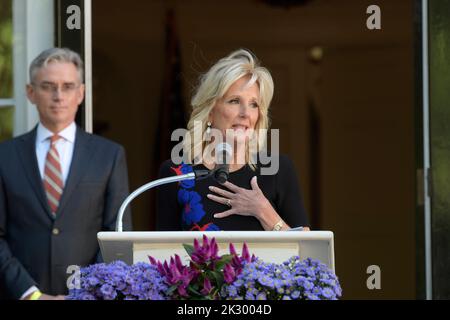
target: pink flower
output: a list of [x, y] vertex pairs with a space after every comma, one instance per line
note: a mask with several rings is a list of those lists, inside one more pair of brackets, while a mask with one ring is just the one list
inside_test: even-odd
[[246, 244], [246, 243], [243, 244], [242, 255], [242, 260], [248, 262], [250, 262], [251, 261], [247, 245]]
[[224, 279], [227, 284], [231, 284], [235, 279], [237, 275], [234, 268], [229, 264], [226, 264], [224, 268]]
[[186, 290], [189, 285], [191, 281], [196, 275], [196, 271], [188, 267], [183, 265], [179, 256], [175, 254], [175, 258], [171, 257], [169, 265], [166, 260], [162, 265], [161, 262], [156, 260], [152, 257], [149, 257], [151, 263], [157, 266], [158, 270], [162, 276], [164, 276], [168, 285], [176, 285], [178, 293], [182, 297], [188, 297], [187, 290]]
[[234, 256], [237, 256], [237, 253], [233, 244], [231, 242], [229, 245], [230, 254]]
[[210, 291], [211, 293], [212, 288], [210, 280], [206, 277], [205, 277], [203, 285], [203, 289], [201, 291], [202, 294], [205, 295], [209, 295]]
[[231, 266], [234, 272], [235, 272], [235, 276], [239, 275], [242, 271], [244, 263], [247, 263], [252, 262], [256, 260], [256, 258], [253, 254], [251, 258], [249, 252], [249, 251], [246, 243], [243, 244], [242, 253], [241, 257], [238, 255], [233, 244], [231, 242], [229, 246], [230, 254], [233, 256], [231, 262]]
[[201, 246], [196, 238], [194, 241], [194, 250], [191, 255], [191, 260], [197, 264], [201, 265], [209, 263], [213, 263], [219, 259], [218, 254], [218, 246], [214, 237], [210, 242], [206, 235], [203, 235], [203, 242]]
[[169, 287], [175, 299], [180, 298], [198, 298], [206, 296], [213, 299], [218, 297], [223, 283], [230, 284], [234, 282], [239, 274], [241, 274], [245, 264], [256, 259], [254, 255], [251, 258], [247, 246], [244, 242], [241, 256], [238, 255], [233, 244], [230, 244], [230, 255], [218, 256], [219, 250], [215, 237], [210, 240], [206, 235], [203, 235], [203, 241], [194, 240], [193, 246], [185, 245], [185, 247], [190, 256], [190, 260], [189, 265], [185, 266], [178, 255], [174, 255], [170, 260], [163, 263], [149, 256], [150, 263], [155, 265], [166, 283]]

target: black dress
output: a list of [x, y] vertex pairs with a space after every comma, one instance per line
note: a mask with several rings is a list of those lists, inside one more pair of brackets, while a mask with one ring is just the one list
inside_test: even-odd
[[[160, 231], [181, 231], [256, 230], [264, 230], [261, 224], [255, 217], [249, 216], [233, 215], [223, 218], [213, 218], [214, 214], [229, 210], [228, 206], [207, 198], [207, 194], [215, 194], [209, 190], [209, 186], [216, 186], [228, 190], [210, 177], [199, 181], [191, 180], [159, 186], [157, 190], [157, 206], [156, 229]], [[258, 185], [275, 210], [290, 227], [308, 226], [308, 223], [297, 178], [293, 164], [287, 156], [280, 155], [278, 173], [271, 175], [260, 175], [260, 165], [253, 171], [249, 165], [245, 165], [240, 169], [230, 173], [229, 178], [230, 182], [240, 187], [251, 189], [250, 181], [253, 176], [258, 175]], [[175, 165], [170, 160], [166, 160], [160, 167], [159, 178], [189, 173], [193, 171], [193, 167], [187, 164]], [[206, 169], [205, 165], [195, 165], [195, 169]]]

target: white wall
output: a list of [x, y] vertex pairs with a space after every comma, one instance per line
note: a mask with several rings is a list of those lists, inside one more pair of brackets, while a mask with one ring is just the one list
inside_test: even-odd
[[38, 115], [35, 107], [26, 98], [25, 86], [28, 81], [28, 67], [33, 59], [42, 51], [54, 45], [54, 0], [14, 0], [13, 5], [13, 28], [14, 38], [13, 42], [14, 86], [14, 103], [15, 107], [14, 122], [14, 137], [26, 132], [33, 128], [38, 122]]

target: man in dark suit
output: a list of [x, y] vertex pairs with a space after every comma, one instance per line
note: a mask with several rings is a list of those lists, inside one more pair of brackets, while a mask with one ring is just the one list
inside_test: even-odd
[[[27, 86], [27, 97], [38, 109], [40, 123], [30, 132], [0, 144], [0, 297], [10, 299], [62, 299], [67, 290], [68, 266], [84, 266], [101, 261], [96, 233], [103, 230], [114, 230], [117, 213], [122, 202], [128, 194], [128, 179], [124, 148], [106, 139], [84, 132], [74, 121], [77, 110], [84, 97], [83, 64], [78, 54], [68, 49], [53, 48], [42, 52], [30, 65], [30, 82]], [[131, 229], [130, 211], [124, 217], [124, 229]]]

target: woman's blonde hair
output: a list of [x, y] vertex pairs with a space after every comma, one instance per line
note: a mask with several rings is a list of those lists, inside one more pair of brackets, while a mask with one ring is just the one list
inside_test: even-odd
[[[258, 59], [248, 50], [244, 49], [240, 49], [233, 52], [226, 57], [221, 59], [209, 69], [210, 70], [200, 77], [199, 84], [191, 100], [192, 112], [187, 126], [189, 139], [184, 139], [183, 144], [184, 150], [189, 152], [189, 156], [184, 159], [189, 163], [198, 163], [198, 159], [202, 159], [202, 153], [208, 142], [203, 141], [203, 133], [206, 131], [208, 118], [215, 105], [217, 100], [223, 97], [232, 84], [244, 76], [251, 76], [249, 84], [257, 83], [259, 87], [260, 100], [259, 103], [259, 115], [258, 120], [255, 126], [255, 137], [257, 144], [256, 152], [258, 152], [266, 145], [266, 135], [265, 130], [261, 132], [259, 129], [269, 129], [269, 120], [268, 111], [273, 96], [274, 88], [273, 80], [269, 71], [264, 67], [260, 66]], [[250, 162], [253, 156], [247, 144], [246, 157], [246, 163]], [[201, 134], [193, 132], [201, 128]], [[193, 124], [201, 123], [201, 127]]]

